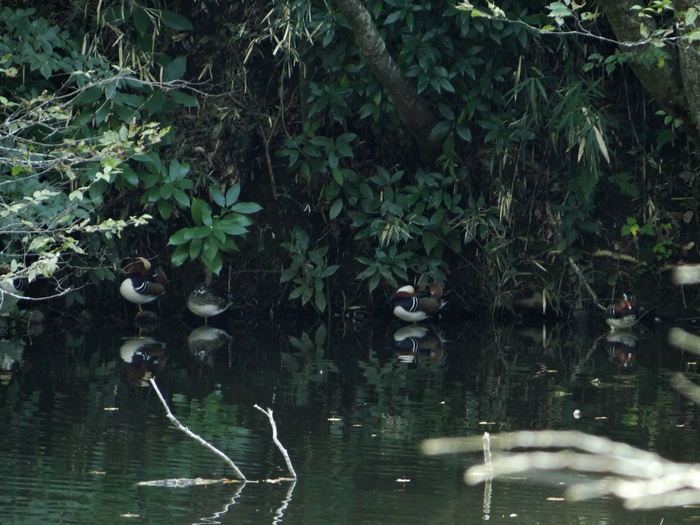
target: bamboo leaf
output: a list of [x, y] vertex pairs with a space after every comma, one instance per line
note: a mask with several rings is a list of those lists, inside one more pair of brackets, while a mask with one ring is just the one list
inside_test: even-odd
[[607, 148], [605, 144], [604, 140], [600, 131], [598, 127], [593, 127], [594, 134], [600, 150], [602, 154], [608, 163], [610, 163], [610, 160]]

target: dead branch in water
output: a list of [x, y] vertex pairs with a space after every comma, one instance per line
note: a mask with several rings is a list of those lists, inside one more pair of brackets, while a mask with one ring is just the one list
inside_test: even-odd
[[296, 480], [297, 476], [292, 464], [288, 453], [281, 443], [278, 438], [277, 428], [273, 417], [273, 413], [271, 409], [264, 409], [256, 404], [254, 407], [265, 414], [268, 418], [272, 429], [272, 438], [274, 442], [278, 448], [281, 452], [286, 462], [289, 471], [293, 479]]
[[180, 423], [170, 410], [156, 383], [154, 378], [150, 378], [149, 380], [165, 409], [167, 418], [180, 430], [196, 441], [212, 451], [223, 459], [233, 470], [236, 475], [243, 481], [247, 481], [246, 477], [243, 474], [229, 457], [221, 451], [209, 443]]
[[[190, 430], [179, 422], [172, 413], [157, 385], [154, 378], [150, 378], [149, 381], [156, 392], [166, 412], [166, 417], [180, 430], [193, 439], [212, 451], [223, 459], [233, 469], [235, 474], [244, 482], [249, 482], [231, 459], [221, 451]], [[279, 440], [276, 424], [271, 409], [264, 409], [256, 404], [254, 407], [262, 412], [267, 416], [272, 428], [272, 437], [274, 442], [283, 455], [293, 480], [298, 479], [287, 451]], [[266, 482], [275, 483], [290, 480], [287, 478], [263, 480]], [[150, 484], [161, 484], [164, 486], [171, 486], [172, 484], [164, 484], [162, 479], [158, 481], [147, 482]], [[202, 480], [209, 482], [226, 482], [229, 480]], [[180, 480], [175, 485], [182, 486], [184, 481]], [[185, 480], [189, 482], [193, 480]]]

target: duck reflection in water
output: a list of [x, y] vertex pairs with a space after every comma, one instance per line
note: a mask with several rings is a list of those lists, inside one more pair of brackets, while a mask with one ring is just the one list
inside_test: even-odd
[[214, 366], [214, 354], [223, 349], [228, 350], [232, 339], [230, 335], [225, 330], [206, 325], [194, 330], [190, 333], [187, 340], [189, 352], [195, 357], [198, 362], [210, 366]]
[[636, 364], [638, 348], [638, 339], [636, 335], [630, 331], [626, 330], [615, 330], [606, 335], [606, 341], [608, 345], [608, 353], [612, 360], [619, 364], [621, 369], [625, 371], [631, 371], [635, 368]]
[[139, 337], [126, 338], [120, 348], [120, 355], [125, 364], [125, 374], [128, 380], [133, 384], [139, 386], [149, 386], [148, 380], [162, 369], [167, 359], [166, 344], [151, 337], [141, 336]]
[[391, 342], [391, 347], [394, 355], [400, 363], [416, 363], [423, 362], [435, 366], [440, 365], [445, 354], [446, 342], [442, 337], [433, 330], [421, 325], [409, 325], [401, 328], [394, 332]]

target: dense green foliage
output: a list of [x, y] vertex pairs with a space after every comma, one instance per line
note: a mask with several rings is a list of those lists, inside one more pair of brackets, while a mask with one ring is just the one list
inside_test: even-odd
[[[188, 258], [200, 258], [206, 267], [217, 274], [223, 266], [221, 253], [238, 250], [233, 238], [244, 234], [251, 221], [247, 216], [261, 209], [257, 204], [237, 202], [241, 187], [234, 183], [227, 191], [215, 184], [206, 188], [212, 202], [220, 209], [214, 219], [210, 204], [195, 197], [206, 181], [188, 178], [189, 166], [171, 157], [175, 133], [169, 115], [177, 108], [196, 108], [196, 98], [178, 89], [186, 67], [186, 58], [152, 53], [153, 21], [172, 30], [192, 30], [190, 22], [179, 14], [164, 10], [146, 10], [134, 5], [129, 13], [112, 7], [95, 19], [106, 27], [132, 26], [136, 29], [134, 48], [147, 56], [139, 73], [97, 52], [87, 53], [78, 50], [78, 37], [49, 24], [32, 9], [3, 9], [2, 70], [5, 82], [2, 88], [4, 163], [0, 169], [4, 239], [3, 251], [17, 273], [33, 280], [39, 275], [53, 278], [55, 290], [60, 293], [66, 287], [66, 275], [88, 276], [95, 282], [114, 279], [113, 267], [132, 251], [121, 236], [125, 227], [150, 225], [151, 229], [167, 231], [167, 221], [189, 210], [195, 227], [176, 230], [169, 241], [177, 247], [172, 257], [176, 266]], [[152, 81], [152, 67], [158, 68], [161, 81]], [[80, 299], [81, 295], [69, 294], [69, 300]]]
[[[306, 0], [238, 3], [215, 9], [212, 3], [115, 2], [77, 2], [61, 10], [48, 2], [44, 8], [4, 7], [0, 23], [0, 100], [2, 104], [0, 186], [3, 255], [18, 273], [53, 278], [53, 293], [84, 283], [85, 274], [95, 283], [113, 279], [120, 259], [137, 251], [165, 264], [236, 273], [252, 266], [269, 273], [242, 285], [247, 296], [262, 287], [269, 302], [298, 299], [326, 312], [338, 283], [352, 297], [384, 293], [402, 281], [447, 283], [462, 300], [510, 308], [517, 296], [543, 292], [559, 311], [586, 298], [581, 276], [603, 295], [619, 282], [629, 284], [645, 269], [694, 254], [687, 243], [697, 189], [694, 176], [668, 177], [668, 170], [681, 173], [684, 167], [662, 161], [670, 153], [684, 153], [678, 119], [656, 110], [624, 65], [645, 57], [618, 51], [609, 39], [585, 40], [579, 35], [549, 37], [548, 33], [586, 24], [586, 32], [611, 36], [597, 11], [550, 4], [551, 18], [561, 25], [546, 27], [545, 7], [517, 2], [454, 5], [424, 0], [380, 0], [365, 2], [392, 57], [435, 113], [432, 136], [443, 144], [438, 159], [423, 159], [381, 82], [366, 66], [346, 21], [326, 3]], [[601, 264], [595, 250], [638, 258], [642, 265]], [[672, 202], [681, 194], [692, 196], [680, 208]], [[668, 6], [645, 14], [663, 18]], [[655, 47], [656, 64], [664, 55]]]

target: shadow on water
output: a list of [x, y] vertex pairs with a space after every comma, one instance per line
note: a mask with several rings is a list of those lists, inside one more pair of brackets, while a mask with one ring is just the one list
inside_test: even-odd
[[[0, 481], [0, 507], [12, 523], [111, 523], [130, 516], [142, 523], [446, 523], [483, 521], [563, 524], [570, 523], [672, 523], [695, 518], [692, 508], [630, 513], [612, 499], [575, 503], [562, 501], [563, 489], [575, 475], [547, 473], [496, 481], [486, 495], [484, 487], [464, 485], [463, 469], [480, 461], [478, 455], [433, 459], [419, 454], [420, 441], [428, 437], [474, 435], [521, 429], [574, 429], [626, 442], [675, 460], [697, 461], [698, 409], [669, 388], [669, 373], [680, 370], [696, 374], [695, 361], [665, 344], [665, 329], [641, 327], [633, 333], [610, 333], [602, 326], [573, 329], [568, 324], [495, 326], [482, 324], [408, 326], [393, 323], [321, 324], [222, 321], [190, 330], [180, 324], [162, 325], [148, 335], [138, 335], [128, 326], [80, 331], [46, 326], [43, 333], [0, 340], [0, 454], [5, 473]], [[273, 408], [281, 441], [288, 450], [299, 477], [298, 482], [165, 486], [140, 486], [138, 482], [183, 478], [234, 478], [229, 466], [171, 425], [147, 380], [154, 376], [178, 420], [229, 455], [250, 480], [287, 476], [284, 460], [272, 442], [269, 422], [253, 405]]]

